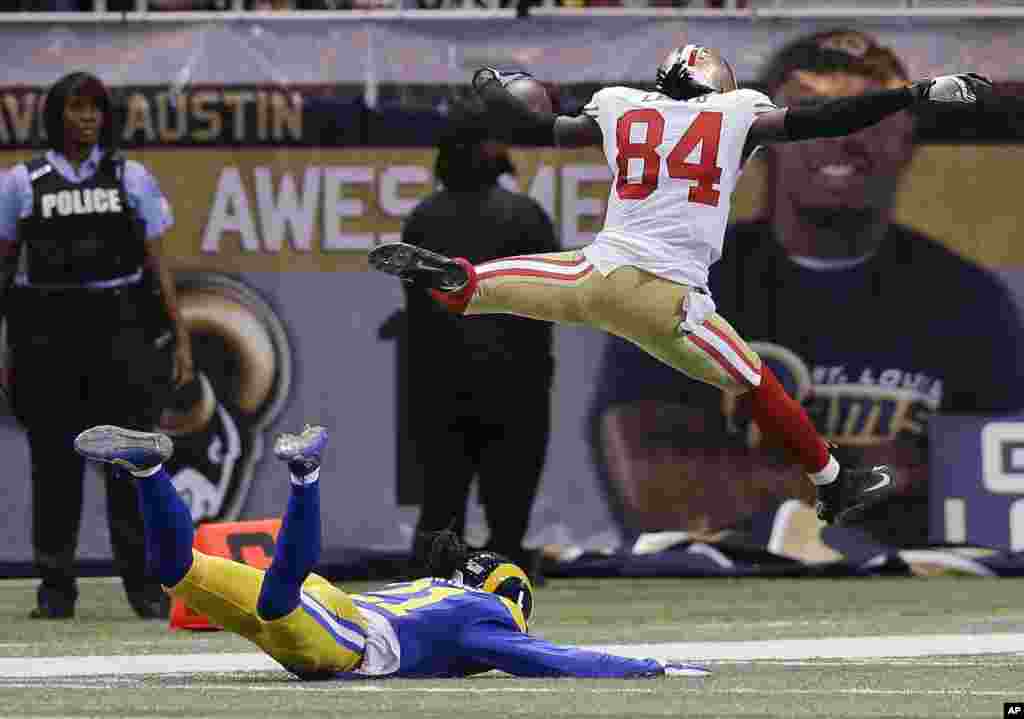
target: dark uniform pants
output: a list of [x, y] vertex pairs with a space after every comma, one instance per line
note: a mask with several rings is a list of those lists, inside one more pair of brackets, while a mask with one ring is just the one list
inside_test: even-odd
[[529, 560], [522, 546], [542, 472], [550, 433], [550, 372], [535, 377], [521, 369], [489, 374], [488, 378], [464, 378], [460, 385], [424, 378], [410, 394], [410, 432], [425, 477], [424, 496], [413, 549], [413, 561], [421, 564], [429, 553], [429, 544], [418, 534], [450, 528], [460, 536], [464, 533], [469, 491], [474, 477], [478, 477], [479, 495], [490, 531], [488, 549], [501, 553], [528, 568]]
[[[73, 450], [73, 440], [78, 432], [97, 424], [112, 424], [148, 431], [155, 426], [169, 389], [172, 369], [172, 347], [165, 336], [158, 347], [161, 328], [153, 325], [152, 297], [140, 290], [109, 291], [75, 291], [53, 294], [18, 289], [9, 312], [9, 336], [13, 357], [11, 399], [14, 413], [25, 428], [30, 446], [33, 519], [32, 530], [35, 555], [44, 583], [67, 594], [75, 594], [74, 563], [83, 503], [84, 459]], [[115, 566], [130, 593], [151, 583], [147, 572], [142, 520], [133, 483], [112, 477], [114, 468], [105, 466], [107, 513]]]

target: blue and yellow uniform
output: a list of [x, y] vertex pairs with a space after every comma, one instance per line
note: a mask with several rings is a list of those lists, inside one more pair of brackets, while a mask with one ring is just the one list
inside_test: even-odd
[[428, 578], [384, 587], [378, 591], [349, 595], [314, 573], [303, 583], [301, 604], [289, 614], [269, 621], [259, 618], [256, 608], [263, 572], [235, 562], [194, 552], [192, 568], [170, 592], [227, 629], [251, 640], [290, 671], [302, 677], [464, 677], [495, 669], [524, 677], [647, 677], [664, 675], [663, 665], [654, 659], [633, 659], [558, 645], [530, 636], [521, 608], [507, 598], [442, 579]]
[[352, 600], [369, 620], [371, 633], [378, 631], [382, 621], [393, 630], [399, 652], [397, 667], [376, 667], [373, 646], [368, 650], [365, 664], [358, 673], [404, 677], [463, 677], [495, 669], [519, 676], [538, 677], [641, 677], [663, 675], [662, 665], [658, 661], [632, 659], [569, 647], [564, 647], [530, 636], [520, 607], [507, 598], [442, 579], [428, 578], [407, 583], [391, 585], [378, 591], [352, 596]]
[[466, 548], [452, 543], [448, 550], [438, 538], [438, 566], [450, 568], [452, 580], [429, 578], [386, 586], [376, 591], [350, 595], [311, 571], [320, 556], [319, 460], [328, 436], [324, 427], [308, 427], [299, 435], [281, 435], [275, 443], [275, 454], [290, 466], [291, 494], [268, 571], [195, 550], [192, 517], [162, 463], [170, 456], [171, 441], [168, 437], [98, 425], [75, 438], [75, 450], [90, 458], [127, 467], [134, 476], [145, 521], [146, 543], [161, 582], [168, 592], [221, 626], [252, 641], [293, 674], [305, 679], [371, 677], [464, 677], [494, 669], [525, 677], [630, 677], [702, 675], [708, 671], [675, 663], [632, 659], [551, 644], [526, 633], [533, 604], [532, 585], [523, 570], [500, 555], [484, 551], [466, 554]]

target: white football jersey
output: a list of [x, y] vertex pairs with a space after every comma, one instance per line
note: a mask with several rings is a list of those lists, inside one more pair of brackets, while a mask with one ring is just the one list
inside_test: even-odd
[[744, 161], [743, 152], [750, 128], [757, 114], [776, 109], [770, 99], [762, 93], [746, 89], [725, 93], [714, 93], [679, 102], [660, 93], [613, 86], [597, 91], [583, 112], [596, 120], [601, 128], [605, 155], [614, 178], [609, 197], [604, 227], [584, 253], [603, 275], [622, 265], [632, 265], [679, 283], [701, 287], [707, 286], [708, 267], [720, 257], [731, 200]]

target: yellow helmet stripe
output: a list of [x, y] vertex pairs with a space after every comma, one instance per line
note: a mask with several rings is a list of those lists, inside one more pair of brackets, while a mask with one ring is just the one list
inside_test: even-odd
[[533, 589], [527, 576], [520, 567], [512, 563], [502, 563], [495, 568], [486, 579], [482, 588], [486, 591], [491, 592], [495, 591], [502, 581], [509, 578], [517, 578], [522, 580], [532, 594]]
[[[528, 576], [516, 565], [512, 563], [502, 563], [495, 568], [486, 579], [482, 588], [486, 591], [493, 593], [504, 580], [511, 578], [517, 578], [523, 582], [532, 599], [533, 589]], [[504, 597], [499, 597], [510, 611], [516, 623], [524, 633], [528, 631], [526, 618], [521, 607], [511, 599]]]
[[524, 633], [528, 633], [528, 625], [521, 608], [515, 603], [506, 597], [498, 596], [497, 598], [506, 606], [520, 630]]

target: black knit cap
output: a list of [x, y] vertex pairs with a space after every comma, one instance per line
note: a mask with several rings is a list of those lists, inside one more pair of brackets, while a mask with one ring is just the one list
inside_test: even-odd
[[906, 66], [890, 48], [880, 45], [874, 37], [859, 31], [839, 28], [801, 37], [785, 46], [774, 55], [763, 68], [758, 83], [762, 90], [772, 96], [781, 88], [794, 71], [801, 70], [819, 73], [841, 72], [869, 77], [884, 82], [908, 80]]
[[484, 115], [484, 110], [481, 104], [467, 101], [453, 104], [448, 114], [447, 122], [438, 142], [440, 148], [459, 151], [481, 144], [489, 138], [490, 134]]
[[115, 120], [110, 93], [100, 79], [91, 74], [83, 72], [74, 72], [63, 77], [52, 86], [46, 96], [44, 114], [44, 122], [49, 145], [58, 152], [63, 153], [65, 137], [64, 112], [68, 98], [74, 95], [93, 97], [104, 116], [104, 120], [99, 132], [98, 145], [105, 150], [114, 149], [117, 135], [115, 128]]
[[507, 157], [503, 154], [493, 162], [484, 161], [478, 149], [480, 145], [493, 138], [485, 113], [485, 106], [478, 101], [468, 100], [454, 104], [448, 116], [446, 126], [438, 141], [438, 153], [435, 165], [435, 174], [446, 189], [456, 191], [477, 189], [495, 183], [501, 173], [515, 171]]

